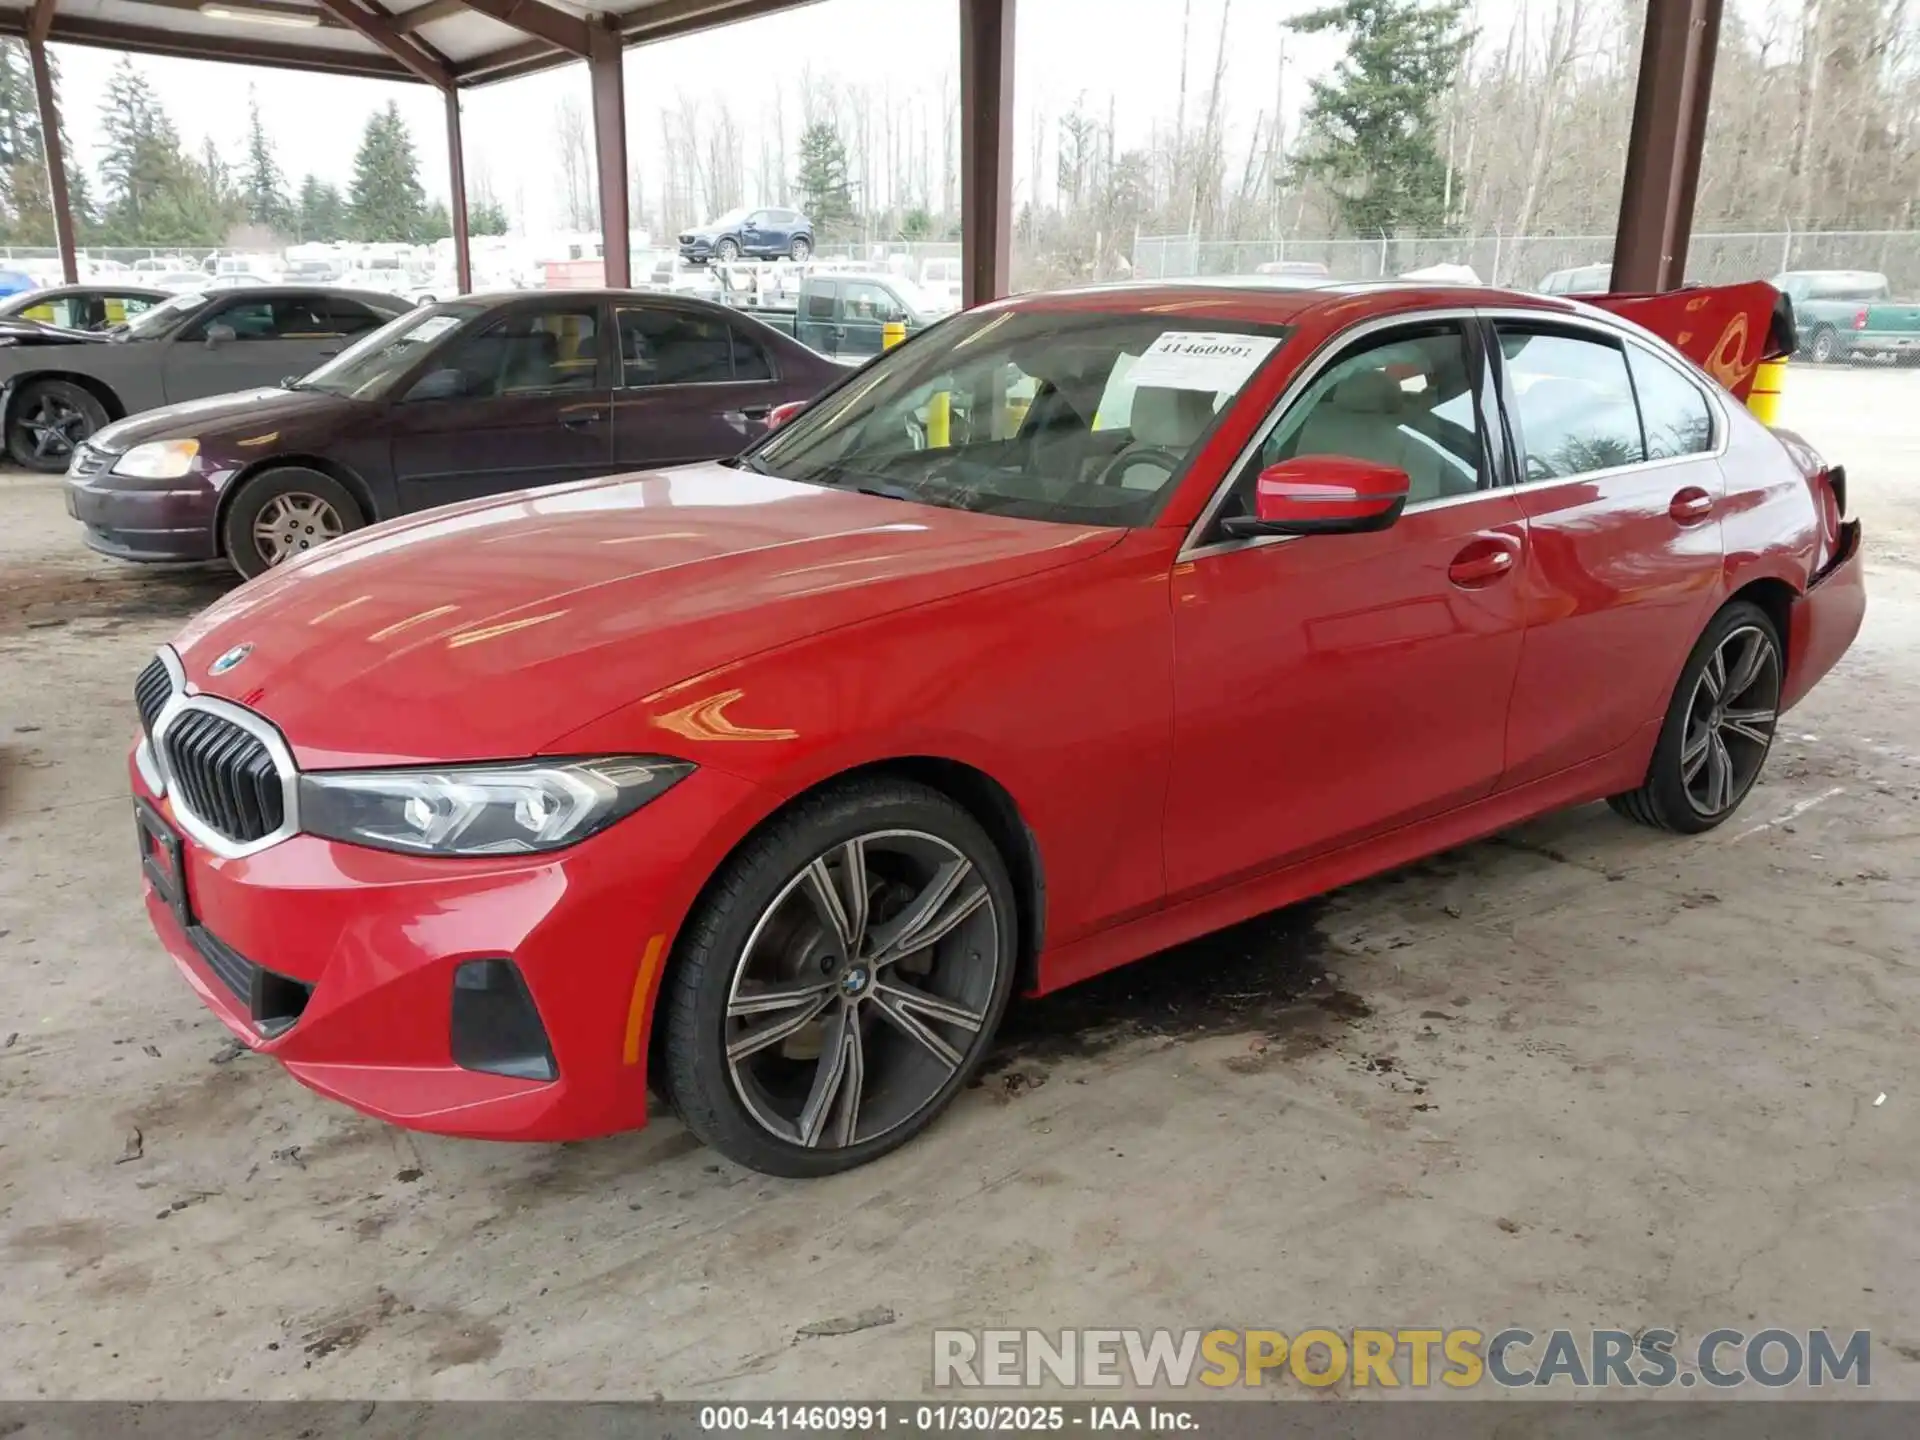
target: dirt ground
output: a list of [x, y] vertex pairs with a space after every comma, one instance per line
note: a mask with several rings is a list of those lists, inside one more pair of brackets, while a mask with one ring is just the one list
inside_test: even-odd
[[[218, 575], [141, 570], [88, 555], [48, 478], [0, 477], [0, 1286], [0, 1397], [908, 1397], [928, 1390], [933, 1326], [1306, 1325], [1673, 1326], [1685, 1340], [1717, 1326], [1871, 1329], [1875, 1394], [1920, 1397], [1920, 1074], [1915, 1070], [1920, 958], [1920, 372], [1798, 372], [1786, 417], [1848, 466], [1872, 561], [1868, 627], [1846, 662], [1786, 724], [1765, 778], [1736, 821], [1697, 841], [1652, 835], [1596, 807], [1560, 814], [1017, 1010], [992, 1071], [930, 1134], [889, 1160], [829, 1182], [776, 1183], [721, 1164], [670, 1121], [603, 1143], [510, 1147], [410, 1136], [312, 1096], [267, 1061], [235, 1053], [150, 935], [139, 903], [124, 771], [132, 678], [156, 644], [229, 583]], [[857, 1333], [798, 1339], [802, 1326], [851, 1316]]]

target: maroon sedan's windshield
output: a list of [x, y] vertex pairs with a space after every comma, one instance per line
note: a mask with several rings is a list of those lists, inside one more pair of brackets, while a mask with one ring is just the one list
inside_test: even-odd
[[1162, 315], [1013, 310], [962, 315], [874, 365], [742, 460], [753, 469], [804, 482], [853, 488], [948, 506], [1065, 522], [1131, 526], [1148, 520], [1221, 414], [1287, 338], [1287, 328]]

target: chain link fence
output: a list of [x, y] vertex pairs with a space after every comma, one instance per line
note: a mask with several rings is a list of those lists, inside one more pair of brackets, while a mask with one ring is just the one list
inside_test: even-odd
[[[1353, 240], [1200, 241], [1196, 236], [1138, 236], [1133, 251], [1134, 274], [1141, 278], [1179, 278], [1253, 274], [1262, 263], [1303, 262], [1323, 265], [1335, 280], [1385, 279], [1435, 265], [1465, 265], [1488, 284], [1535, 289], [1552, 271], [1611, 262], [1613, 235], [1500, 236], [1496, 235]], [[1776, 232], [1695, 233], [1688, 250], [1688, 278], [1708, 284], [1767, 277], [1792, 269], [1848, 269], [1885, 273], [1896, 294], [1920, 294], [1920, 231]]]

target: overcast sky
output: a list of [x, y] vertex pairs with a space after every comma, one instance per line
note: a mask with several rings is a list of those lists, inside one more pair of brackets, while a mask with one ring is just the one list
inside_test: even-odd
[[[751, 128], [782, 82], [791, 90], [800, 67], [840, 84], [863, 82], [897, 96], [936, 90], [942, 75], [957, 72], [956, 0], [824, 0], [815, 6], [627, 51], [628, 145], [650, 175], [663, 106], [727, 97], [741, 122]], [[1178, 102], [1183, 0], [1017, 0], [1016, 190], [1029, 190], [1035, 124], [1049, 137], [1059, 116], [1084, 94], [1088, 108], [1104, 117], [1112, 96], [1121, 148], [1146, 142], [1155, 123], [1170, 123]], [[194, 151], [210, 133], [236, 166], [243, 156], [247, 95], [254, 88], [291, 190], [308, 171], [345, 187], [362, 127], [371, 111], [396, 98], [411, 124], [429, 195], [446, 195], [444, 114], [439, 96], [425, 86], [261, 70], [225, 64], [144, 57], [137, 60]], [[1211, 75], [1223, 6], [1227, 7], [1228, 165], [1237, 166], [1257, 115], [1274, 107], [1285, 45], [1284, 108], [1295, 124], [1311, 77], [1325, 73], [1342, 51], [1338, 38], [1284, 33], [1283, 20], [1313, 7], [1310, 0], [1191, 0], [1188, 118], [1195, 119]], [[470, 190], [484, 182], [536, 232], [559, 225], [554, 111], [568, 94], [587, 106], [585, 67], [575, 66], [466, 93], [466, 134]], [[99, 150], [98, 98], [118, 57], [108, 51], [69, 46], [59, 48], [66, 123], [80, 157], [92, 166]], [[1478, 0], [1478, 22], [1485, 34], [1504, 37], [1522, 0]], [[748, 140], [747, 176], [754, 175], [754, 149]]]

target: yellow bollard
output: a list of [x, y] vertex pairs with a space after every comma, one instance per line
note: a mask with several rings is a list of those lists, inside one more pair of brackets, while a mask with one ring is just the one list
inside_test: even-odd
[[904, 322], [894, 321], [884, 322], [882, 334], [883, 349], [890, 349], [902, 343], [906, 337], [906, 328]]
[[1778, 407], [1787, 368], [1786, 360], [1761, 361], [1756, 368], [1753, 383], [1747, 403], [1750, 410], [1763, 424], [1772, 425], [1777, 423]]
[[927, 445], [929, 449], [944, 449], [950, 446], [951, 397], [949, 392], [941, 391], [933, 394], [928, 401], [927, 435]]

